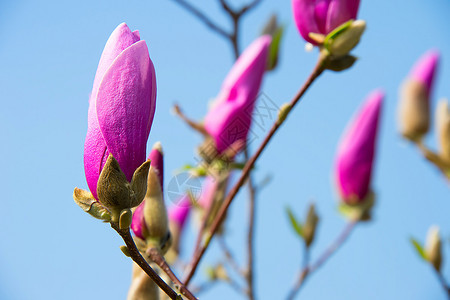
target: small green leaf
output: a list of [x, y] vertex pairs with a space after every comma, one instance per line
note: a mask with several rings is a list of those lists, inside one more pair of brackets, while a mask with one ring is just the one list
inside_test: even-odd
[[276, 32], [272, 35], [272, 42], [269, 49], [268, 63], [267, 70], [271, 70], [275, 69], [278, 63], [280, 46], [284, 30], [284, 26], [280, 26], [282, 27], [277, 28]]
[[426, 260], [426, 255], [422, 245], [414, 238], [412, 238], [411, 236], [410, 241], [419, 255], [422, 259]]
[[303, 238], [303, 227], [301, 223], [299, 222], [298, 221], [289, 206], [288, 208], [287, 206], [286, 211], [287, 213], [292, 227], [299, 236]]

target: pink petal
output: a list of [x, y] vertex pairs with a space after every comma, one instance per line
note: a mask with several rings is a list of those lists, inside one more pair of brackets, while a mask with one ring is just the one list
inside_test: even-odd
[[316, 33], [321, 33], [321, 32], [316, 22], [316, 0], [292, 0], [292, 5], [294, 20], [300, 33], [304, 39], [308, 42], [312, 44], [317, 45], [317, 43], [309, 37], [309, 32]]
[[145, 239], [143, 235], [143, 229], [145, 225], [144, 213], [144, 209], [145, 201], [143, 201], [136, 209], [133, 214], [131, 228], [136, 236], [142, 239]]
[[133, 44], [140, 40], [138, 31], [132, 32], [126, 24], [122, 23], [117, 27], [110, 36], [105, 46], [101, 56], [95, 77], [93, 87], [90, 100], [96, 97], [98, 90], [98, 88], [102, 80], [104, 75], [116, 57], [124, 50]]
[[181, 200], [176, 204], [170, 207], [168, 213], [168, 217], [170, 221], [175, 223], [181, 228], [183, 228], [189, 214], [191, 206], [191, 204], [188, 196], [183, 196]]
[[266, 67], [268, 51], [271, 41], [271, 36], [265, 35], [254, 41], [242, 54], [232, 68], [226, 78], [223, 84], [216, 101], [206, 116], [204, 122], [205, 128], [210, 135], [214, 138], [218, 151], [222, 152], [230, 146], [236, 141], [242, 139], [246, 139], [250, 126], [251, 120], [251, 116], [256, 98], [258, 94]]
[[99, 127], [96, 112], [96, 101], [91, 101], [89, 106], [88, 115], [88, 129], [84, 149], [84, 166], [87, 183], [90, 190], [95, 199], [98, 199], [97, 194], [97, 182], [104, 164], [106, 163], [106, 160], [109, 155], [109, 151], [108, 151]]
[[330, 32], [344, 23], [352, 19], [355, 20], [357, 16], [360, 0], [331, 0], [329, 8], [327, 21], [326, 26], [326, 34], [330, 33]]
[[415, 80], [424, 84], [427, 90], [428, 98], [431, 92], [440, 57], [440, 53], [436, 50], [430, 50], [424, 54], [416, 63], [411, 71], [411, 77]]
[[134, 171], [145, 161], [146, 147], [149, 132], [148, 126], [152, 111], [154, 111], [155, 102], [153, 98], [153, 85], [155, 72], [148, 53], [148, 49], [144, 41], [139, 41], [126, 49], [118, 56], [105, 74], [100, 84], [97, 98], [96, 109], [99, 126], [108, 149], [118, 162], [127, 179], [131, 180]]
[[319, 33], [326, 34], [326, 25], [329, 8], [331, 0], [317, 0], [316, 3], [315, 7], [314, 12], [316, 23], [319, 29]]
[[382, 102], [384, 97], [384, 92], [380, 90], [376, 90], [370, 94], [366, 101], [346, 131], [340, 143], [337, 155], [336, 164], [336, 173], [338, 186], [341, 194], [344, 200], [356, 196], [358, 200], [362, 201], [369, 191], [376, 143], [376, 138], [377, 134]]

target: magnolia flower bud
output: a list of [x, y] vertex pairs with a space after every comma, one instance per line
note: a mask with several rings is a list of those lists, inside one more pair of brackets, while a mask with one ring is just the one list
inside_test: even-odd
[[303, 226], [303, 237], [308, 248], [311, 245], [314, 240], [317, 224], [319, 220], [319, 218], [317, 214], [315, 208], [315, 206], [312, 202], [309, 207], [307, 215], [306, 220]]
[[338, 150], [335, 169], [338, 188], [342, 201], [348, 204], [357, 204], [365, 201], [370, 191], [370, 187], [373, 163], [375, 155], [376, 140], [381, 112], [381, 108], [384, 95], [382, 91], [378, 90], [371, 93], [355, 118], [346, 131], [340, 143]]
[[319, 35], [326, 36], [339, 26], [350, 20], [355, 20], [357, 16], [360, 0], [326, 0], [322, 1], [314, 0], [292, 0], [292, 5], [295, 22], [300, 33], [306, 41], [314, 45], [320, 45], [320, 39], [311, 38], [315, 35]]
[[270, 36], [264, 35], [255, 40], [241, 55], [228, 74], [222, 85], [221, 90], [204, 120], [204, 127], [208, 134], [212, 137], [218, 154], [221, 154], [239, 140], [246, 141], [248, 133], [250, 128], [253, 109], [262, 81], [266, 68], [269, 49], [272, 40]]
[[161, 251], [167, 250], [170, 243], [170, 235], [168, 225], [168, 219], [162, 191], [163, 169], [163, 153], [160, 143], [156, 143], [153, 148], [149, 156], [149, 160], [151, 160], [151, 165], [148, 174], [146, 194], [143, 202], [134, 212], [131, 228], [137, 237], [144, 240], [155, 242], [157, 247], [165, 248]]
[[[156, 91], [155, 71], [145, 41], [141, 41], [138, 31], [131, 32], [126, 24], [122, 23], [113, 31], [105, 46], [97, 70], [89, 102], [88, 119], [88, 128], [84, 150], [84, 165], [87, 182], [93, 199], [99, 202], [104, 209], [108, 210], [111, 215], [111, 221], [118, 222], [121, 211], [139, 205], [145, 195], [148, 165], [145, 161], [146, 145], [155, 111]], [[75, 201], [83, 207], [87, 203], [85, 199], [77, 197], [80, 193], [74, 192]], [[90, 214], [96, 210], [89, 209]]]
[[429, 230], [427, 235], [427, 239], [425, 249], [425, 256], [427, 260], [428, 261], [432, 264], [435, 269], [439, 272], [441, 267], [442, 259], [441, 241], [439, 233], [439, 227], [435, 226], [432, 226]]
[[87, 182], [92, 195], [97, 199], [97, 184], [102, 170], [110, 153], [116, 159], [125, 176], [126, 180], [130, 182], [134, 172], [141, 164], [145, 162], [146, 146], [156, 106], [156, 89], [155, 72], [145, 41], [141, 41], [137, 31], [131, 32], [125, 23], [121, 23], [113, 32], [107, 42], [99, 63], [90, 99], [88, 115], [88, 130], [85, 143], [84, 156], [84, 164]]
[[439, 53], [436, 51], [430, 51], [423, 55], [412, 69], [411, 73], [402, 86], [400, 93], [399, 116], [399, 122], [401, 134], [406, 138], [412, 141], [419, 141], [429, 131], [430, 117], [429, 107], [430, 105], [430, 96], [439, 59]]
[[438, 104], [436, 114], [436, 124], [439, 142], [440, 144], [440, 149], [439, 153], [443, 161], [450, 165], [450, 109], [449, 104], [447, 99], [442, 99]]

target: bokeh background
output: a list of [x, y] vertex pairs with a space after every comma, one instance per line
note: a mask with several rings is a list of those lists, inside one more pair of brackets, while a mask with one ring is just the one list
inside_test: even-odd
[[[131, 263], [119, 250], [122, 241], [108, 226], [83, 213], [72, 200], [73, 187], [87, 188], [83, 167], [83, 147], [87, 126], [88, 98], [99, 58], [108, 36], [119, 23], [125, 22], [147, 42], [156, 69], [158, 87], [157, 110], [148, 145], [160, 140], [165, 150], [166, 184], [182, 165], [195, 162], [195, 148], [202, 140], [171, 113], [172, 104], [179, 103], [189, 116], [199, 120], [206, 113], [208, 102], [216, 95], [234, 57], [227, 43], [171, 1], [142, 0], [54, 1], [0, 0], [0, 7], [0, 148], [1, 170], [0, 263], [0, 299], [125, 299], [130, 279]], [[433, 224], [440, 225], [445, 242], [444, 274], [449, 278], [450, 191], [448, 185], [434, 167], [423, 160], [414, 147], [402, 140], [397, 132], [396, 115], [398, 87], [416, 59], [429, 48], [438, 48], [443, 56], [433, 96], [433, 107], [439, 97], [450, 96], [450, 41], [448, 37], [450, 2], [446, 0], [425, 1], [417, 0], [363, 1], [358, 15], [369, 23], [367, 31], [354, 53], [361, 58], [351, 70], [340, 73], [326, 72], [312, 87], [257, 163], [256, 182], [272, 175], [271, 183], [257, 196], [256, 285], [259, 299], [283, 299], [292, 285], [300, 265], [302, 246], [290, 227], [285, 214], [285, 206], [290, 205], [299, 217], [305, 213], [308, 202], [315, 201], [321, 217], [317, 239], [312, 248], [314, 259], [342, 229], [346, 222], [337, 212], [332, 172], [337, 143], [345, 126], [364, 98], [373, 88], [383, 87], [386, 92], [373, 186], [378, 195], [373, 221], [359, 226], [349, 240], [329, 262], [309, 279], [299, 298], [308, 299], [446, 299], [431, 267], [418, 259], [408, 240], [411, 235], [424, 240], [428, 227]], [[288, 101], [306, 78], [318, 57], [316, 52], [307, 53], [291, 17], [290, 1], [266, 0], [245, 18], [240, 43], [242, 49], [257, 36], [268, 17], [275, 12], [286, 26], [278, 69], [266, 76], [262, 92], [278, 105]], [[227, 240], [240, 262], [245, 262], [246, 192], [242, 191], [232, 206], [227, 225]], [[217, 1], [191, 1], [228, 29], [230, 21], [221, 12]], [[202, 295], [203, 299], [242, 299], [224, 283]], [[212, 245], [194, 282], [199, 283], [204, 280], [203, 268], [221, 258], [217, 245]], [[184, 259], [190, 256], [195, 236], [191, 226], [184, 239]], [[436, 147], [436, 137], [431, 133], [426, 140], [430, 147]], [[237, 0], [230, 3], [241, 5], [245, 1]]]

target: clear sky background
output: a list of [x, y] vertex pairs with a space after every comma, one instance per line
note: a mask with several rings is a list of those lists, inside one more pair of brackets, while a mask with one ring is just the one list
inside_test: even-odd
[[[200, 138], [169, 112], [176, 101], [195, 119], [201, 119], [207, 110], [207, 102], [216, 95], [233, 59], [229, 45], [171, 1], [140, 0], [58, 1], [22, 1], [0, 0], [0, 133], [1, 185], [0, 250], [0, 299], [125, 299], [130, 279], [131, 263], [120, 251], [121, 240], [109, 227], [83, 213], [72, 200], [73, 187], [87, 188], [83, 167], [83, 147], [87, 126], [88, 99], [97, 65], [106, 40], [117, 25], [125, 21], [133, 31], [138, 29], [147, 44], [156, 69], [158, 89], [157, 110], [148, 145], [160, 140], [165, 150], [166, 184], [181, 165], [195, 162], [195, 146], [201, 142]], [[345, 220], [337, 214], [332, 172], [337, 143], [348, 121], [371, 90], [382, 86], [386, 92], [373, 186], [378, 195], [373, 221], [358, 227], [350, 239], [328, 263], [309, 279], [299, 299], [446, 299], [431, 268], [419, 259], [408, 242], [411, 234], [423, 241], [429, 226], [435, 223], [441, 227], [445, 242], [443, 271], [449, 280], [450, 189], [434, 167], [425, 162], [414, 148], [399, 137], [396, 120], [398, 87], [416, 59], [429, 48], [439, 48], [443, 57], [433, 96], [433, 108], [439, 97], [450, 97], [450, 41], [448, 37], [450, 2], [446, 0], [390, 0], [368, 1], [362, 0], [359, 17], [367, 21], [368, 27], [361, 43], [354, 52], [360, 59], [352, 69], [341, 73], [326, 72], [312, 87], [257, 163], [256, 181], [271, 173], [274, 178], [258, 197], [256, 248], [256, 285], [259, 299], [284, 299], [299, 269], [302, 247], [287, 222], [285, 206], [290, 205], [299, 216], [305, 213], [308, 201], [315, 200], [321, 217], [317, 238], [312, 248], [314, 259], [345, 226]], [[240, 44], [242, 48], [250, 43], [259, 33], [265, 20], [275, 11], [287, 26], [278, 69], [266, 76], [262, 90], [277, 106], [289, 101], [310, 72], [317, 57], [317, 52], [306, 53], [291, 16], [290, 1], [266, 0], [245, 18]], [[239, 261], [245, 262], [246, 192], [241, 192], [231, 208], [227, 239]], [[220, 11], [217, 1], [191, 0], [227, 28], [230, 21]], [[202, 295], [203, 299], [241, 299], [225, 283]], [[191, 225], [184, 240], [184, 257], [190, 257], [194, 236]], [[218, 248], [213, 245], [203, 262], [202, 268], [220, 258]], [[436, 137], [432, 133], [426, 140], [431, 147], [436, 147]], [[204, 274], [200, 271], [193, 282], [203, 282]], [[237, 6], [245, 2], [236, 0]]]

